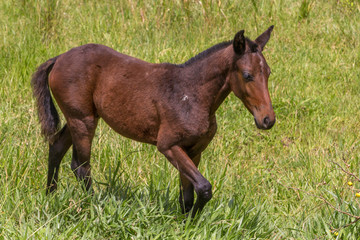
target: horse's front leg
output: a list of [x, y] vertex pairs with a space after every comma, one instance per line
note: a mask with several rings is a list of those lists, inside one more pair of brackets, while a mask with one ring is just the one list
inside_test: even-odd
[[[193, 208], [192, 217], [193, 217], [204, 208], [205, 204], [212, 198], [212, 187], [208, 180], [203, 177], [197, 168], [197, 167], [191, 159], [180, 146], [173, 146], [169, 148], [165, 149], [160, 146], [158, 146], [159, 149], [166, 157], [171, 163], [173, 165], [178, 169], [181, 175], [185, 178], [192, 184], [197, 195], [197, 200]], [[189, 196], [191, 197], [191, 193]]]
[[[194, 204], [194, 187], [190, 181], [182, 174], [180, 172], [180, 188], [179, 201], [181, 209], [183, 214], [189, 212], [192, 208]], [[197, 168], [201, 158], [201, 154], [199, 154], [192, 158], [192, 160]]]

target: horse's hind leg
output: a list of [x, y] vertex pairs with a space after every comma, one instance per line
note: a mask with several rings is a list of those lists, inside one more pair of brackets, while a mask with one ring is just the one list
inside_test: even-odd
[[71, 167], [74, 173], [78, 180], [84, 182], [86, 190], [90, 189], [92, 181], [91, 180], [91, 171], [90, 162], [91, 146], [97, 124], [98, 119], [93, 116], [88, 116], [82, 119], [71, 119], [67, 121], [69, 125], [72, 137], [73, 145], [73, 154], [72, 158]]
[[47, 186], [47, 193], [53, 192], [57, 188], [57, 184], [59, 169], [60, 164], [62, 159], [70, 147], [72, 143], [72, 141], [69, 129], [68, 128], [66, 124], [62, 129], [62, 130], [57, 133], [55, 137], [55, 142], [49, 145], [48, 171]]

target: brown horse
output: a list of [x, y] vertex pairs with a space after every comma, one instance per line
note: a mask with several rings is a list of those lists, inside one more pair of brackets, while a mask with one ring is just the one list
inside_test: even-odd
[[[215, 45], [181, 65], [165, 63], [161, 64], [153, 64], [119, 53], [112, 49], [103, 45], [89, 44], [74, 48], [67, 52], [51, 59], [41, 65], [33, 76], [31, 83], [37, 103], [38, 113], [43, 134], [49, 142], [47, 193], [56, 190], [60, 162], [69, 148], [73, 145], [71, 168], [79, 180], [84, 182], [87, 190], [91, 187], [90, 166], [90, 157], [92, 140], [100, 117], [117, 132], [122, 135], [135, 140], [156, 145], [158, 149], [180, 173], [180, 204], [183, 212], [188, 212], [193, 208], [192, 216], [199, 212], [212, 197], [212, 187], [208, 180], [204, 178], [197, 168], [202, 153], [214, 136], [217, 128], [215, 112], [231, 91], [239, 98], [253, 115], [257, 127], [261, 129], [269, 129], [275, 124], [275, 117], [268, 90], [268, 80], [270, 70], [261, 51], [271, 36], [273, 25], [253, 41], [244, 36], [244, 30], [238, 32], [233, 40]], [[52, 100], [50, 90], [66, 120], [65, 126], [59, 131], [59, 116]], [[198, 197], [194, 206], [194, 189]]]

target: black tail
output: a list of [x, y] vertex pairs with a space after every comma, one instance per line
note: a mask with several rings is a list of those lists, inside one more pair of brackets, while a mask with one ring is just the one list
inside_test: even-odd
[[53, 102], [48, 84], [48, 76], [52, 69], [56, 61], [57, 57], [51, 59], [39, 66], [37, 70], [33, 75], [31, 82], [34, 97], [36, 98], [38, 114], [39, 119], [41, 126], [41, 133], [44, 135], [45, 139], [51, 143], [54, 139], [53, 138], [59, 128], [59, 124], [60, 122], [58, 113]]

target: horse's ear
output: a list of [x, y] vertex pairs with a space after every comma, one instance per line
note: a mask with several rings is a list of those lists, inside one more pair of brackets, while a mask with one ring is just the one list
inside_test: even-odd
[[235, 36], [233, 42], [233, 47], [236, 54], [242, 55], [245, 51], [245, 44], [244, 30], [240, 30]]
[[274, 26], [273, 25], [271, 26], [255, 40], [255, 43], [259, 45], [261, 47], [261, 51], [263, 50], [266, 44], [270, 38], [270, 36]]

